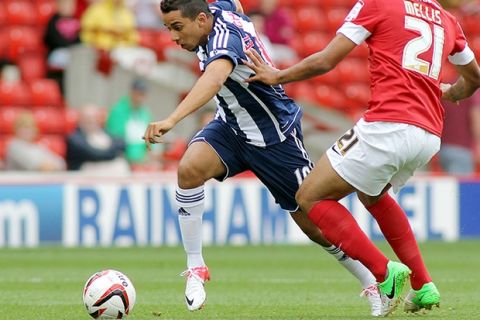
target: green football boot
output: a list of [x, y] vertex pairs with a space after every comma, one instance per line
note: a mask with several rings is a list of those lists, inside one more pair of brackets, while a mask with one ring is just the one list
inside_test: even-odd
[[404, 310], [406, 312], [415, 312], [425, 309], [430, 310], [433, 306], [440, 307], [440, 294], [434, 283], [430, 282], [423, 285], [420, 290], [410, 290], [410, 291], [405, 299]]
[[393, 312], [401, 301], [401, 296], [405, 286], [408, 282], [411, 271], [407, 266], [401, 263], [397, 262], [389, 261], [387, 265], [388, 272], [387, 277], [384, 282], [378, 284], [378, 287], [380, 294], [382, 302], [382, 310], [381, 315], [386, 316]]

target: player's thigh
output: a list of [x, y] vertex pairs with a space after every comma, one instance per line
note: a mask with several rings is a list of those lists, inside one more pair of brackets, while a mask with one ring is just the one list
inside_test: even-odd
[[311, 172], [305, 179], [300, 187], [296, 197], [298, 203], [304, 211], [308, 212], [313, 204], [318, 201], [328, 199], [338, 200], [355, 191], [355, 189], [338, 174], [333, 168], [327, 156], [324, 154], [316, 164], [314, 168]]
[[197, 141], [190, 144], [180, 162], [178, 172], [178, 182], [180, 188], [186, 189], [198, 187], [208, 180], [214, 178], [225, 175], [226, 170], [225, 166], [217, 153], [212, 146], [205, 142], [201, 141]]
[[268, 189], [281, 208], [291, 212], [298, 210], [298, 205], [295, 199], [295, 195], [305, 176], [307, 176], [313, 166], [313, 162], [310, 159], [303, 145], [300, 125], [297, 126], [287, 137], [283, 142], [266, 147], [257, 147], [249, 145], [245, 145], [244, 155], [249, 167]]

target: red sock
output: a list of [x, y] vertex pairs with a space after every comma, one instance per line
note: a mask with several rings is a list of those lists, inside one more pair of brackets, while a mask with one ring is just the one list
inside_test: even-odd
[[398, 258], [412, 270], [411, 283], [413, 289], [418, 290], [426, 283], [432, 281], [423, 261], [419, 248], [405, 213], [393, 198], [389, 194], [385, 194], [377, 203], [367, 208], [367, 209], [376, 220], [383, 234], [396, 254]]
[[348, 256], [361, 262], [371, 271], [376, 278], [378, 282], [384, 282], [386, 273], [388, 260], [383, 254], [371, 241], [360, 228], [355, 220], [348, 210], [336, 201], [332, 200], [322, 200], [315, 205], [308, 214], [309, 219], [320, 228], [326, 239], [327, 239], [346, 253]]

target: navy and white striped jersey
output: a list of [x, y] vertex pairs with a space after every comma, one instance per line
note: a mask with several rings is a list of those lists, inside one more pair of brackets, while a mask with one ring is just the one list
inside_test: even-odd
[[217, 115], [233, 129], [237, 135], [243, 138], [246, 142], [256, 146], [264, 147], [284, 141], [289, 132], [295, 127], [295, 123], [300, 120], [302, 113], [298, 105], [285, 94], [282, 86], [270, 86], [259, 82], [247, 84], [243, 81], [253, 75], [253, 71], [243, 64], [242, 60], [248, 59], [244, 51], [253, 47], [267, 61], [271, 61], [254, 28], [253, 24], [247, 16], [234, 12], [236, 8], [233, 1], [221, 0], [209, 5], [214, 18], [213, 29], [208, 38], [208, 43], [204, 46], [200, 46], [197, 50], [197, 55], [200, 60], [200, 68], [203, 73], [209, 63], [217, 59], [228, 59], [232, 61], [234, 68], [231, 74], [215, 97], [217, 104]]

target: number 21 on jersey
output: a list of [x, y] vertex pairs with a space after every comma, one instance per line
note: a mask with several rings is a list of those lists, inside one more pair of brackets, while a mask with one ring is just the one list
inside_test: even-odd
[[[416, 17], [406, 16], [405, 19], [405, 29], [412, 30], [419, 32], [421, 35], [409, 41], [404, 48], [402, 64], [403, 68], [409, 70], [417, 72], [434, 79], [438, 81], [441, 69], [443, 49], [445, 38], [444, 28], [433, 23], [433, 31], [431, 25], [427, 22]], [[419, 58], [419, 55], [429, 50], [433, 47], [433, 51], [431, 60], [427, 61]]]

